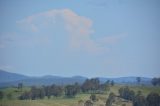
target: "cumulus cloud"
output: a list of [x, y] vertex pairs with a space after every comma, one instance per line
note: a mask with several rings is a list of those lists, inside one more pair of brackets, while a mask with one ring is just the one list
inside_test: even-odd
[[66, 30], [68, 34], [65, 35], [69, 38], [68, 46], [73, 50], [82, 50], [95, 53], [100, 52], [107, 50], [108, 49], [104, 47], [104, 45], [109, 43], [110, 44], [118, 41], [121, 37], [119, 39], [118, 35], [117, 37], [108, 37], [96, 40], [97, 39], [92, 39], [91, 37], [94, 32], [94, 31], [92, 28], [93, 23], [91, 19], [87, 18], [88, 17], [81, 16], [69, 9], [53, 9], [55, 10], [51, 10], [33, 15], [25, 18], [19, 21], [17, 21], [17, 24], [23, 26], [23, 28], [24, 28], [33, 32], [33, 33], [40, 32], [44, 29], [41, 29], [42, 26], [48, 27], [52, 27], [53, 24], [53, 27], [56, 23], [57, 22], [63, 22], [65, 30]]
[[102, 48], [98, 46], [94, 40], [92, 38], [91, 40], [91, 35], [94, 31], [92, 28], [92, 21], [88, 18], [81, 16], [77, 15], [76, 13], [69, 9], [64, 9], [58, 10], [54, 9], [49, 11], [37, 14], [30, 16], [22, 20], [18, 21], [17, 22], [17, 23], [25, 28], [30, 30], [34, 32], [40, 31], [39, 26], [41, 26], [40, 24], [46, 25], [49, 24], [55, 24], [55, 21], [63, 21], [64, 23], [65, 28], [69, 34], [68, 35], [70, 42], [69, 40], [69, 45], [71, 48], [75, 48], [82, 49], [87, 51], [92, 52], [100, 51]]

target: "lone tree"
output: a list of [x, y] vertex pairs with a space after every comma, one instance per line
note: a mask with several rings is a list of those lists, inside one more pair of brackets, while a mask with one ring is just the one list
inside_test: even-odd
[[19, 88], [22, 92], [23, 84], [24, 83], [18, 83], [18, 90]]
[[90, 98], [93, 102], [97, 101], [96, 95], [95, 94], [91, 94]]
[[[133, 106], [146, 106], [146, 101], [144, 96], [142, 95], [136, 95], [134, 101], [133, 102]], [[149, 106], [150, 106], [150, 105], [149, 104]]]
[[141, 77], [137, 77], [136, 79], [138, 84], [140, 84], [141, 80]]
[[46, 97], [47, 95], [48, 99], [50, 99], [51, 95], [51, 87], [49, 86], [44, 86], [45, 94]]
[[45, 97], [45, 92], [44, 88], [40, 88], [38, 89], [39, 91], [39, 98], [42, 99]]
[[135, 97], [135, 92], [134, 91], [129, 89], [129, 87], [123, 87], [119, 89], [119, 93], [121, 98], [128, 100], [133, 100]]
[[114, 81], [112, 79], [111, 84], [111, 86], [114, 86]]
[[77, 82], [75, 82], [74, 87], [75, 85], [76, 92], [79, 93], [81, 92], [81, 87], [79, 83]]
[[153, 78], [151, 81], [151, 82], [153, 86], [160, 85], [160, 78]]
[[112, 106], [112, 104], [115, 100], [115, 95], [112, 91], [109, 95], [108, 100], [107, 98], [106, 105], [104, 106]]
[[65, 88], [65, 95], [68, 97], [74, 97], [77, 93], [77, 91], [74, 85], [67, 85]]
[[82, 88], [81, 86], [83, 92], [90, 92], [94, 93], [99, 89], [100, 83], [99, 79], [97, 78], [93, 78], [91, 79], [86, 79], [86, 81], [82, 84]]
[[3, 100], [4, 94], [1, 90], [0, 92], [0, 101], [2, 98]]
[[160, 106], [160, 96], [156, 93], [151, 92], [147, 97], [146, 99], [147, 101], [147, 105], [150, 106]]

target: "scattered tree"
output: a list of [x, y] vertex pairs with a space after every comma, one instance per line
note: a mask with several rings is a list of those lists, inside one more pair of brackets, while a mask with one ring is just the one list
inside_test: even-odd
[[106, 102], [106, 106], [112, 106], [112, 104], [115, 100], [115, 94], [111, 92], [109, 95], [109, 96]]
[[155, 85], [160, 85], [160, 78], [153, 78], [151, 82], [153, 84], [151, 85], [157, 86]]
[[133, 100], [135, 96], [135, 92], [134, 91], [129, 89], [129, 87], [124, 87], [123, 89], [123, 87], [119, 89], [119, 93], [121, 98], [123, 98], [127, 100]]
[[22, 91], [23, 85], [23, 83], [18, 83], [18, 89]]
[[51, 95], [51, 87], [49, 86], [44, 86], [45, 94], [46, 97], [47, 95], [48, 99], [50, 99]]
[[151, 92], [147, 97], [146, 99], [147, 101], [147, 106], [160, 106], [160, 96], [156, 93]]
[[142, 95], [138, 95], [136, 96], [135, 97], [135, 98], [133, 102], [133, 106], [146, 106], [146, 101], [144, 96]]
[[93, 104], [91, 100], [87, 100], [84, 104], [84, 106], [93, 106]]
[[[100, 84], [99, 86], [99, 90], [102, 91], [110, 91], [108, 90], [107, 89], [107, 85], [105, 84]], [[109, 87], [109, 86], [108, 85], [108, 87]]]
[[44, 88], [38, 88], [34, 86], [32, 86], [31, 89], [30, 94], [31, 92], [31, 99], [34, 100], [38, 98], [43, 99], [45, 96], [45, 92]]
[[97, 100], [96, 95], [95, 94], [91, 94], [90, 99], [94, 102], [98, 101]]
[[79, 83], [77, 81], [74, 85], [77, 93], [80, 93], [81, 91], [81, 87]]
[[63, 88], [60, 86], [54, 85], [54, 84], [50, 87], [49, 92], [50, 94], [57, 97], [62, 95], [63, 91]]
[[43, 99], [45, 96], [45, 92], [44, 88], [40, 88], [38, 89], [39, 91], [39, 95], [38, 95], [40, 99]]
[[141, 77], [137, 77], [136, 79], [138, 84], [140, 84], [141, 80]]
[[92, 91], [90, 92], [94, 93], [99, 89], [100, 83], [99, 79], [97, 78], [91, 78], [93, 79], [88, 79], [82, 84], [82, 88], [81, 86], [83, 92], [87, 92]]
[[76, 89], [74, 85], [67, 85], [65, 88], [65, 95], [68, 97], [74, 97], [77, 93]]
[[5, 96], [7, 96], [7, 99], [10, 99], [8, 100], [12, 99], [12, 93], [9, 93]]
[[29, 92], [25, 92], [19, 96], [19, 98], [20, 100], [31, 99], [31, 93]]
[[114, 81], [112, 79], [111, 84], [111, 86], [114, 86]]
[[34, 100], [38, 97], [38, 91], [36, 87], [34, 86], [32, 86], [31, 89], [30, 93], [31, 91], [31, 99]]
[[4, 94], [1, 90], [0, 92], [0, 101], [2, 98], [3, 100]]
[[133, 102], [133, 106], [160, 106], [160, 98], [159, 94], [155, 93], [153, 93], [153, 92], [148, 95], [146, 99], [144, 96], [143, 96], [141, 91], [138, 91], [136, 95], [135, 96], [135, 92], [131, 90], [127, 87], [123, 88], [120, 88], [119, 91], [120, 97], [126, 99], [127, 100], [131, 100]]
[[107, 84], [109, 85], [110, 84], [110, 80], [108, 80], [104, 83]]

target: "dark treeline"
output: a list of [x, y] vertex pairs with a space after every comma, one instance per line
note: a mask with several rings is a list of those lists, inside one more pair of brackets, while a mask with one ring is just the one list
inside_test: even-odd
[[133, 106], [160, 106], [160, 95], [158, 93], [152, 92], [151, 93], [147, 95], [147, 97], [144, 96], [141, 92], [142, 91], [139, 91], [136, 93], [132, 90], [129, 89], [129, 87], [123, 87], [119, 89], [119, 96], [122, 98], [126, 100], [132, 101], [133, 102]]
[[156, 86], [156, 85], [160, 86], [160, 78], [153, 78], [151, 82], [152, 84], [152, 85]]
[[4, 94], [1, 90], [0, 92], [0, 101], [2, 98], [3, 100]]
[[44, 86], [40, 87], [32, 86], [30, 91], [27, 91], [22, 94], [22, 95], [18, 98], [22, 100], [25, 99], [33, 99], [31, 100], [39, 99], [43, 99], [46, 95], [49, 99], [51, 96], [57, 96], [55, 97], [62, 95], [63, 91], [63, 87], [62, 86], [58, 86], [53, 84], [54, 85], [48, 86]]
[[22, 94], [22, 95], [18, 98], [22, 100], [25, 99], [33, 99], [31, 100], [38, 99], [43, 99], [45, 96], [49, 98], [48, 99], [52, 96], [58, 97], [59, 96], [65, 95], [67, 97], [73, 97], [78, 93], [82, 92], [83, 93], [101, 93], [105, 91], [109, 90], [109, 86], [113, 86], [114, 85], [114, 81], [108, 81], [102, 84], [100, 84], [100, 82], [98, 78], [93, 78], [91, 79], [86, 79], [86, 81], [81, 85], [77, 83], [70, 85], [63, 86], [59, 86], [54, 84], [49, 86], [42, 86], [40, 87], [32, 86], [30, 91], [27, 91], [23, 93]]
[[[95, 102], [99, 99], [97, 99], [95, 94], [98, 93], [98, 94], [103, 93], [105, 93], [110, 90], [110, 86], [114, 86], [114, 81], [109, 81], [109, 80], [104, 83], [100, 83], [99, 79], [97, 78], [94, 78], [90, 79], [86, 79], [83, 84], [80, 85], [79, 83], [72, 84], [63, 86], [52, 84], [54, 85], [43, 86], [35, 87], [37, 86], [32, 86], [30, 90], [25, 92], [21, 89], [23, 89], [23, 84], [21, 83], [19, 83], [17, 87], [20, 92], [22, 93], [19, 97], [20, 100], [24, 100], [28, 99], [33, 100], [38, 99], [42, 99], [46, 97], [49, 99], [54, 96], [55, 97], [63, 96], [66, 97], [74, 97], [79, 93], [89, 93], [91, 94], [90, 99], [92, 101]], [[160, 106], [160, 95], [157, 93], [152, 92], [146, 96], [143, 95], [140, 91], [136, 92], [130, 89], [128, 88], [130, 87], [121, 87], [119, 90], [119, 95], [116, 96], [114, 93], [111, 93], [106, 101], [106, 106], [112, 106], [112, 102], [113, 103], [115, 98], [118, 97], [122, 98], [128, 101], [132, 101], [133, 105], [134, 106]], [[160, 78], [153, 78], [152, 80], [152, 84], [155, 86], [159, 86]], [[1, 90], [0, 93], [0, 99], [3, 99], [4, 94]], [[89, 101], [86, 101], [85, 104], [93, 104]], [[141, 82], [137, 79], [137, 82]], [[7, 96], [10, 97], [10, 95]]]

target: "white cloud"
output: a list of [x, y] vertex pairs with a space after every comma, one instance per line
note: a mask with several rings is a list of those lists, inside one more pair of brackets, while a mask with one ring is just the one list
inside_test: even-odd
[[23, 26], [24, 28], [29, 29], [34, 32], [42, 31], [39, 28], [39, 26], [43, 25], [52, 24], [50, 23], [55, 24], [55, 21], [64, 21], [64, 24], [65, 28], [69, 34], [69, 47], [72, 48], [78, 48], [80, 51], [81, 49], [89, 52], [96, 52], [102, 50], [102, 48], [98, 46], [98, 45], [92, 38], [91, 40], [91, 35], [94, 31], [92, 28], [92, 21], [89, 19], [85, 17], [77, 15], [76, 13], [69, 9], [64, 9], [58, 10], [54, 9], [56, 10], [52, 10], [45, 12], [41, 13], [30, 16], [22, 20], [16, 22], [18, 23], [18, 24]]
[[107, 37], [100, 39], [92, 39], [91, 37], [94, 32], [94, 31], [92, 28], [92, 24], [93, 24], [92, 20], [88, 18], [77, 14], [71, 10], [69, 9], [56, 9], [45, 12], [44, 12], [27, 17], [19, 21], [17, 21], [17, 24], [23, 26], [23, 28], [31, 30], [33, 34], [34, 33], [40, 32], [44, 29], [40, 29], [46, 27], [51, 27], [55, 26], [56, 22], [60, 22], [60, 21], [64, 23], [65, 30], [66, 30], [68, 34], [65, 35], [69, 38], [69, 43], [68, 45], [71, 50], [81, 50], [93, 53], [97, 53], [108, 50], [109, 49], [104, 46], [107, 44], [113, 44], [118, 41], [121, 37], [122, 36]]

